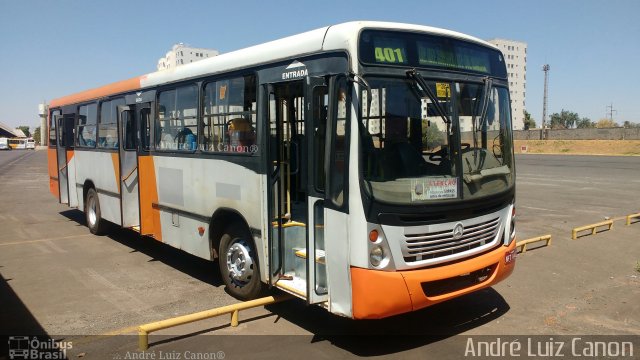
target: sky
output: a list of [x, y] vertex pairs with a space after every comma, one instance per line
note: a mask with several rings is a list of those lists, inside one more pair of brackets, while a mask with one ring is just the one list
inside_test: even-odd
[[150, 1], [136, 0], [70, 1], [0, 0], [0, 122], [13, 126], [25, 125], [38, 126], [38, 104], [62, 96], [155, 71], [157, 62], [176, 43], [182, 42], [196, 47], [213, 48], [223, 53], [329, 25], [354, 20], [373, 20], [402, 22], [440, 27], [466, 33], [483, 39], [502, 38], [528, 43], [526, 107], [539, 126], [542, 118], [544, 74], [541, 67], [550, 64], [548, 114], [568, 110], [595, 121], [607, 115], [607, 106], [613, 104], [613, 119], [621, 124], [625, 121], [640, 123], [640, 0], [579, 1], [563, 0], [509, 1], [495, 0], [473, 1], [448, 0], [384, 1], [337, 0], [308, 1], [298, 0], [174, 1], [156, 0]]

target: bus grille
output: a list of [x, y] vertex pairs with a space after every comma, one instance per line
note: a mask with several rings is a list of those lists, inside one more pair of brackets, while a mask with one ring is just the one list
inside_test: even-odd
[[500, 228], [500, 217], [496, 217], [488, 220], [473, 224], [464, 224], [464, 230], [461, 236], [456, 240], [453, 235], [455, 224], [445, 230], [419, 234], [405, 234], [405, 243], [402, 249], [405, 262], [411, 262], [432, 259], [464, 252], [479, 247], [486, 245], [498, 240], [497, 235]]

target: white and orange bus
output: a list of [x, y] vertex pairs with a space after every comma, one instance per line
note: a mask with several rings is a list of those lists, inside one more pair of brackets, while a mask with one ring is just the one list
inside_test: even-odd
[[28, 149], [35, 150], [35, 140], [32, 138], [12, 138], [7, 140], [7, 142], [10, 149]]
[[496, 284], [513, 272], [515, 261], [515, 175], [508, 80], [503, 56], [496, 47], [471, 36], [425, 26], [376, 22], [350, 22], [319, 29], [57, 99], [50, 103], [49, 189], [61, 202], [84, 211], [89, 229], [95, 234], [106, 230], [107, 223], [114, 223], [208, 260], [218, 259], [221, 273], [229, 292], [240, 300], [256, 297], [265, 286], [275, 287], [349, 318], [380, 318], [415, 310]]

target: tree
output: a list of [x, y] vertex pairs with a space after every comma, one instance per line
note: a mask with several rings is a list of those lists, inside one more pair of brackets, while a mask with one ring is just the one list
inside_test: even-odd
[[631, 122], [629, 121], [625, 121], [623, 125], [624, 128], [640, 128], [640, 124]]
[[36, 128], [35, 129], [33, 135], [34, 141], [35, 139], [36, 144], [41, 145], [40, 142], [41, 138], [40, 140], [41, 134], [40, 136], [41, 131], [41, 127], [39, 126]]
[[16, 128], [19, 129], [24, 133], [26, 137], [30, 137], [31, 135], [30, 131], [30, 127], [28, 126], [20, 126]]
[[534, 119], [532, 118], [530, 113], [528, 111], [524, 110], [524, 130], [528, 130], [536, 127], [536, 123]]
[[596, 124], [586, 117], [583, 117], [576, 122], [576, 128], [594, 128]]
[[556, 113], [552, 114], [550, 120], [550, 125], [552, 129], [568, 129], [573, 127], [580, 119], [577, 113], [565, 110], [562, 110], [560, 114]]
[[596, 123], [595, 127], [598, 128], [609, 128], [618, 127], [620, 126], [611, 119], [607, 118], [602, 118]]

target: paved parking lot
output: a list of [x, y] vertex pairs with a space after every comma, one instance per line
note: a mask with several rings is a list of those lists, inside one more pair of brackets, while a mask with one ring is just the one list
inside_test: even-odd
[[[459, 353], [459, 340], [451, 335], [602, 334], [640, 335], [640, 273], [634, 269], [640, 258], [640, 223], [629, 226], [618, 220], [611, 231], [570, 241], [570, 228], [640, 211], [640, 157], [610, 157], [521, 155], [517, 157], [518, 235], [519, 239], [546, 234], [553, 235], [552, 247], [533, 250], [519, 256], [515, 272], [509, 279], [495, 287], [413, 313], [376, 321], [352, 321], [336, 317], [317, 307], [307, 307], [297, 300], [241, 313], [243, 321], [238, 328], [229, 328], [227, 316], [164, 331], [159, 334], [201, 334], [234, 335], [229, 337], [182, 336], [175, 340], [160, 341], [152, 348], [167, 351], [174, 349], [222, 350], [239, 358], [258, 350], [270, 352], [272, 358], [287, 356], [293, 351], [315, 357], [338, 358], [354, 355], [392, 355], [405, 358]], [[0, 152], [0, 302], [0, 333], [4, 335], [45, 333], [52, 336], [63, 335], [75, 341], [74, 354], [84, 352], [98, 354], [135, 350], [137, 345], [135, 337], [104, 338], [84, 336], [112, 333], [135, 333], [135, 325], [234, 303], [234, 299], [225, 293], [215, 265], [126, 230], [118, 230], [107, 236], [92, 236], [84, 225], [83, 213], [59, 204], [48, 192], [45, 151], [25, 152]], [[365, 341], [344, 335], [382, 335], [390, 341]], [[237, 335], [264, 335], [268, 334], [296, 336], [248, 338]]]

